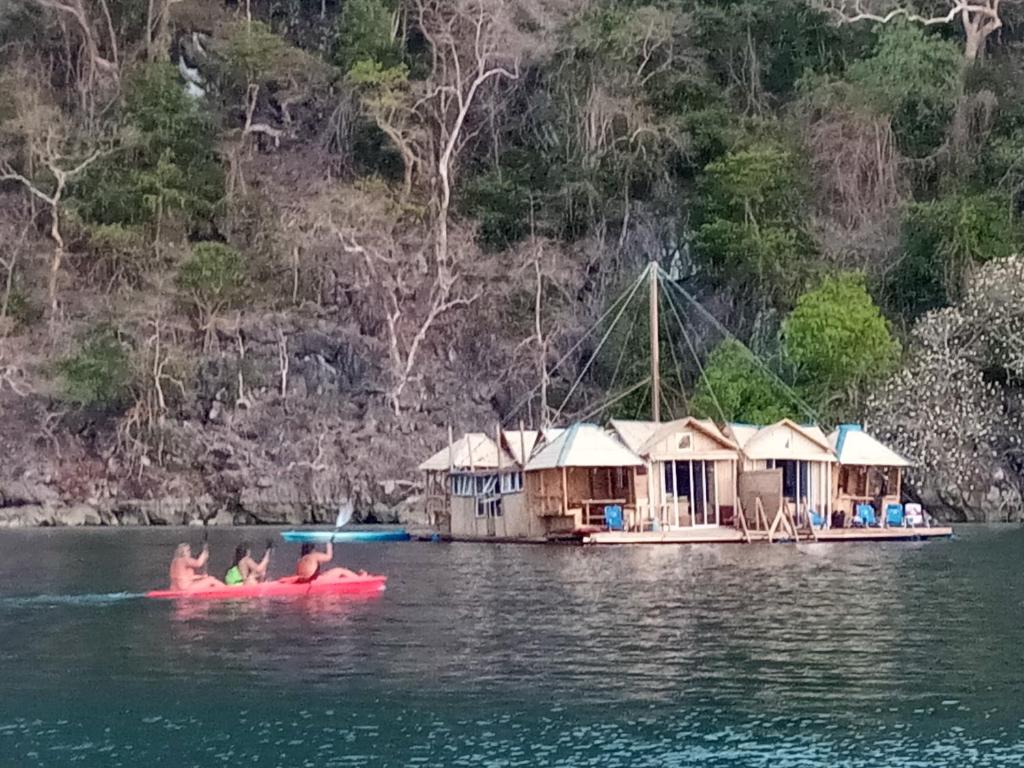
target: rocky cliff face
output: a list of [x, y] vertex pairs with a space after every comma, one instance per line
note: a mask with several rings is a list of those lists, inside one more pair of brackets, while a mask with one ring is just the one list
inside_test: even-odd
[[419, 480], [414, 466], [446, 441], [448, 419], [454, 414], [457, 427], [494, 423], [492, 406], [474, 399], [465, 382], [445, 381], [437, 388], [452, 393], [451, 400], [426, 399], [426, 406], [397, 415], [385, 406], [377, 388], [379, 352], [353, 329], [322, 320], [283, 315], [252, 320], [219, 339], [218, 351], [204, 357], [191, 399], [177, 404], [173, 417], [164, 419], [144, 445], [124, 430], [124, 417], [63, 407], [49, 395], [46, 380], [19, 373], [16, 386], [0, 386], [0, 526], [65, 525], [301, 524], [333, 522], [340, 507], [352, 506], [355, 521], [416, 522]]

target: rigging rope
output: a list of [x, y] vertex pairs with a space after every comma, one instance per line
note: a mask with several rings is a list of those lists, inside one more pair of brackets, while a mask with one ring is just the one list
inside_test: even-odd
[[642, 282], [648, 275], [652, 267], [650, 263], [647, 268], [641, 273], [640, 279], [635, 283], [626, 300], [603, 336], [589, 359], [574, 382], [554, 417], [556, 421], [563, 411], [569, 400], [581, 382], [614, 329], [626, 308], [632, 300]]
[[[583, 334], [555, 364], [548, 369], [548, 373], [557, 370], [614, 311], [620, 302], [625, 298], [624, 308], [629, 302], [639, 286], [648, 276], [651, 265], [649, 265], [642, 271], [633, 284], [624, 291], [608, 308]], [[531, 400], [540, 388], [539, 384], [528, 391], [526, 395], [510, 410], [505, 419], [505, 423], [513, 416], [527, 403]]]
[[649, 385], [652, 377], [648, 376], [617, 395], [606, 400], [599, 406], [578, 416], [575, 420], [585, 421], [606, 410], [616, 403], [624, 399], [641, 388]]
[[[681, 317], [674, 301], [671, 296], [668, 296], [669, 302], [669, 306], [682, 332], [688, 347], [700, 372], [700, 375], [705, 384], [717, 411], [723, 423], [727, 423], [728, 421], [715, 392], [711, 385], [696, 349], [682, 321]], [[667, 276], [663, 277], [659, 274], [660, 282], [664, 285]]]
[[783, 390], [791, 399], [794, 404], [798, 407], [815, 422], [820, 422], [820, 418], [813, 408], [808, 404], [766, 364], [733, 334], [689, 293], [675, 282], [664, 270], [659, 267], [659, 277], [695, 307], [717, 330], [721, 331], [724, 335], [740, 344], [758, 368], [769, 375]]

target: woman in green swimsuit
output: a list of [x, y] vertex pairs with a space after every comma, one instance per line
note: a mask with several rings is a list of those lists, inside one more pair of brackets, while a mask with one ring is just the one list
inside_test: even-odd
[[229, 586], [258, 583], [265, 578], [273, 542], [268, 540], [262, 560], [257, 563], [251, 556], [251, 549], [248, 542], [242, 542], [236, 547], [233, 565], [226, 573], [224, 583]]

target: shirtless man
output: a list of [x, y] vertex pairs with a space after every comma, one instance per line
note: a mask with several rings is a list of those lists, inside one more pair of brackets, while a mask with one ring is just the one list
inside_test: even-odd
[[[329, 563], [333, 557], [333, 542], [328, 541], [326, 551], [322, 553], [317, 551], [313, 543], [303, 543], [301, 550], [301, 556], [297, 564], [296, 573], [299, 582], [310, 582], [316, 579], [321, 573], [320, 567], [322, 563]], [[366, 571], [355, 572], [341, 567], [335, 567], [329, 572], [348, 577], [366, 575]]]
[[333, 543], [328, 541], [325, 553], [318, 552], [313, 543], [303, 543], [301, 549], [301, 555], [296, 567], [296, 576], [303, 582], [311, 581], [319, 575], [321, 564], [330, 562], [333, 557]]
[[209, 557], [208, 547], [205, 543], [199, 558], [193, 558], [189, 544], [183, 543], [177, 546], [169, 571], [170, 583], [170, 590], [185, 591], [196, 589], [205, 589], [225, 586], [222, 582], [211, 576], [197, 574], [196, 570], [203, 567], [206, 563]]

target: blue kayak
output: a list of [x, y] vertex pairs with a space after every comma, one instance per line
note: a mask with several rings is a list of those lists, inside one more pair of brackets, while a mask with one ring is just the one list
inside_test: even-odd
[[290, 542], [304, 542], [325, 543], [331, 541], [338, 543], [355, 542], [404, 541], [411, 539], [409, 533], [403, 528], [380, 531], [341, 531], [319, 530], [304, 531], [296, 530], [285, 531], [281, 534], [284, 540]]

